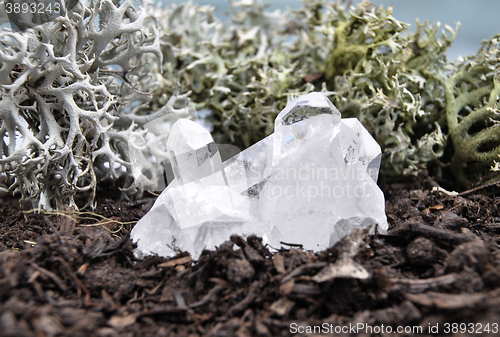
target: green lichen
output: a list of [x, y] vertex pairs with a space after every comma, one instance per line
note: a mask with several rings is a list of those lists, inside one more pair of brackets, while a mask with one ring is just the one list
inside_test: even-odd
[[365, 125], [382, 147], [385, 159], [380, 172], [387, 177], [396, 177], [408, 174], [415, 174], [426, 167], [426, 163], [437, 160], [443, 153], [447, 137], [441, 131], [438, 121], [443, 120], [445, 115], [444, 88], [435, 77], [447, 62], [445, 51], [454, 38], [454, 31], [448, 27], [449, 36], [438, 37], [439, 25], [431, 26], [417, 22], [416, 33], [408, 33], [409, 25], [399, 22], [393, 17], [391, 7], [386, 11], [367, 2], [363, 2], [335, 29], [333, 49], [327, 63], [326, 79], [328, 87], [335, 91], [332, 100], [345, 117], [357, 117]]
[[450, 76], [442, 79], [446, 90], [446, 98], [447, 122], [454, 149], [454, 153], [451, 162], [451, 168], [460, 184], [464, 187], [490, 182], [498, 179], [498, 175], [493, 164], [500, 154], [500, 113], [497, 107], [500, 101], [500, 35], [496, 35], [492, 39], [483, 42], [483, 46], [475, 56], [467, 57]]
[[435, 78], [447, 63], [445, 52], [455, 36], [454, 31], [447, 26], [448, 35], [438, 36], [439, 26], [417, 23], [416, 33], [409, 33], [409, 25], [395, 19], [390, 8], [385, 10], [365, 1], [355, 7], [350, 8], [343, 2], [320, 1], [305, 1], [303, 9], [280, 14], [267, 12], [259, 0], [236, 4], [230, 1], [232, 10], [232, 21], [225, 24], [214, 18], [213, 8], [190, 3], [174, 5], [159, 12], [158, 21], [166, 33], [163, 38], [165, 93], [177, 82], [182, 89], [193, 91], [191, 98], [198, 108], [209, 108], [217, 142], [228, 142], [244, 148], [272, 133], [274, 117], [294, 96], [312, 91], [321, 91], [328, 95], [344, 117], [358, 117], [381, 145], [385, 156], [381, 173], [388, 177], [397, 177], [403, 174], [415, 174], [425, 167], [427, 162], [435, 162], [442, 156], [447, 140], [440, 123], [446, 123], [444, 86]]

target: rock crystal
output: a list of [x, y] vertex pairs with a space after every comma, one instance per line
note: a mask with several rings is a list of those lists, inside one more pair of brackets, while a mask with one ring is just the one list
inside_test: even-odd
[[262, 237], [265, 243], [277, 248], [283, 243], [301, 244], [305, 249], [318, 251], [329, 247], [354, 230], [377, 224], [380, 231], [387, 230], [384, 195], [376, 183], [381, 159], [381, 148], [356, 118], [342, 119], [340, 113], [323, 93], [311, 93], [296, 98], [279, 113], [275, 121], [274, 133], [223, 163], [219, 151], [209, 132], [195, 122], [185, 119], [178, 120], [172, 127], [167, 145], [175, 178], [160, 195], [151, 209], [132, 229], [131, 238], [137, 245], [139, 255], [157, 254], [161, 256], [172, 256], [181, 251], [189, 251], [194, 259], [198, 258], [204, 249], [213, 249], [225, 241], [233, 234], [248, 236], [254, 234]]

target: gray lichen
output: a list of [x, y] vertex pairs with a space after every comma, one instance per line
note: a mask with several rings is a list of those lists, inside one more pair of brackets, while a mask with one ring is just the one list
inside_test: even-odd
[[[144, 142], [146, 131], [138, 127], [144, 124], [145, 117], [141, 116], [143, 105], [150, 100], [150, 92], [159, 87], [157, 75], [161, 73], [162, 55], [160, 51], [159, 31], [147, 5], [139, 10], [128, 0], [120, 2], [111, 0], [83, 1], [53, 21], [22, 32], [13, 32], [7, 29], [0, 29], [0, 134], [2, 138], [0, 170], [6, 174], [10, 185], [4, 188], [46, 208], [62, 203], [75, 204], [74, 195], [80, 192], [91, 191], [88, 205], [92, 206], [97, 180], [108, 178], [117, 178], [125, 173], [128, 177], [125, 188], [130, 194], [142, 192], [148, 183], [134, 178], [133, 171], [142, 169], [133, 165], [129, 148], [145, 146]], [[174, 109], [174, 103], [183, 97], [172, 96], [161, 113], [187, 116], [190, 108]], [[159, 161], [167, 159], [164, 154], [160, 154]]]

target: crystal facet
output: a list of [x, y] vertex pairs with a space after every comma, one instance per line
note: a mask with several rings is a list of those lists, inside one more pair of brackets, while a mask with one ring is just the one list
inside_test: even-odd
[[324, 94], [312, 93], [295, 99], [276, 117], [274, 133], [223, 163], [211, 135], [199, 125], [188, 120], [179, 120], [173, 126], [167, 145], [172, 157], [172, 163], [175, 179], [161, 194], [148, 214], [143, 217], [132, 230], [131, 237], [143, 254], [173, 255], [177, 252], [187, 250], [196, 260], [204, 249], [213, 249], [235, 233], [245, 236], [257, 234], [273, 247], [278, 247], [281, 242], [300, 244], [305, 248], [317, 251], [329, 247], [356, 228], [365, 228], [376, 223], [381, 231], [387, 230], [383, 192], [376, 184], [381, 156], [380, 147], [357, 119], [342, 119], [339, 112]]
[[188, 119], [179, 119], [172, 127], [167, 143], [167, 147], [171, 155], [174, 176], [180, 184], [184, 184], [201, 179], [212, 174], [219, 172], [223, 173], [222, 168], [222, 161], [217, 147], [210, 133], [198, 124]]

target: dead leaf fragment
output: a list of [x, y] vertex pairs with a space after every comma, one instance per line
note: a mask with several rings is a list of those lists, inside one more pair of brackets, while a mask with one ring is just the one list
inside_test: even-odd
[[444, 206], [440, 204], [435, 205], [431, 206], [428, 208], [431, 210], [440, 210], [444, 208]]
[[163, 268], [174, 267], [178, 265], [181, 265], [192, 262], [192, 258], [189, 256], [184, 256], [186, 257], [182, 257], [165, 262], [158, 265], [158, 266]]
[[279, 254], [275, 254], [273, 257], [273, 263], [275, 268], [278, 272], [282, 274], [285, 273], [284, 258], [283, 256]]
[[124, 316], [120, 316], [114, 315], [116, 316], [111, 317], [107, 323], [110, 326], [114, 328], [121, 328], [135, 323], [136, 321], [136, 316], [131, 314], [130, 315]]
[[295, 304], [296, 303], [290, 300], [289, 300], [285, 297], [281, 297], [280, 299], [275, 302], [271, 305], [270, 310], [276, 315], [282, 317], [288, 314], [292, 309]]
[[370, 277], [370, 275], [364, 267], [349, 258], [345, 258], [336, 262], [335, 264], [330, 264], [318, 272], [312, 279], [315, 282], [319, 283], [332, 280], [336, 278], [366, 279]]

